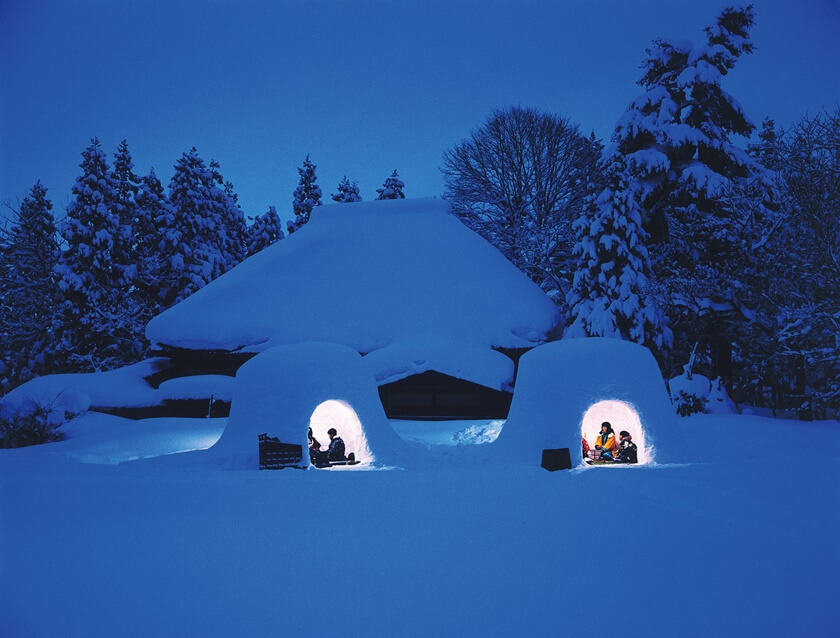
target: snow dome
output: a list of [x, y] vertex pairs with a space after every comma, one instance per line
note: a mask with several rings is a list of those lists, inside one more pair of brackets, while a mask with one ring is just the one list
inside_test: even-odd
[[317, 341], [343, 344], [362, 354], [376, 353], [368, 360], [379, 385], [432, 369], [501, 391], [512, 381], [513, 364], [492, 348], [528, 348], [543, 342], [558, 320], [558, 310], [548, 297], [494, 247], [462, 224], [451, 212], [449, 204], [440, 200], [391, 200], [319, 206], [305, 227], [261, 251], [150, 322], [146, 332], [151, 344], [189, 350], [259, 352], [278, 345]]
[[665, 460], [675, 456], [676, 418], [656, 361], [647, 349], [635, 343], [609, 338], [576, 338], [545, 344], [526, 353], [520, 361], [517, 382], [509, 417], [494, 447], [505, 458], [539, 464], [542, 450], [550, 448], [570, 448], [573, 460], [582, 464], [581, 437], [585, 437], [592, 445], [603, 421], [610, 421], [617, 436], [620, 430], [628, 430], [639, 449], [639, 464]]
[[348, 454], [353, 451], [361, 467], [374, 462], [379, 465], [393, 463], [408, 457], [408, 446], [393, 430], [384, 413], [372, 375], [359, 354], [348, 347], [336, 344], [310, 343], [273, 347], [252, 358], [239, 369], [234, 384], [230, 417], [221, 438], [207, 453], [219, 464], [235, 469], [256, 469], [258, 465], [258, 435], [264, 433], [277, 437], [283, 442], [303, 445], [305, 461], [309, 426], [325, 450], [329, 441], [325, 432], [333, 426], [345, 442]]

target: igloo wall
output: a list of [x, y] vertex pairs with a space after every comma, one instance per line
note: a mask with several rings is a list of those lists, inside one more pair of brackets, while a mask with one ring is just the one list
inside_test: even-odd
[[[640, 462], [648, 463], [675, 460], [679, 455], [679, 438], [675, 414], [657, 363], [651, 353], [640, 345], [622, 340], [602, 338], [576, 338], [545, 344], [530, 351], [521, 358], [510, 414], [498, 439], [493, 445], [495, 453], [510, 461], [540, 464], [542, 450], [549, 448], [570, 448], [574, 463], [581, 463], [581, 436], [587, 411], [599, 402], [616, 401], [627, 405], [636, 413], [644, 433], [631, 432], [635, 441], [644, 443], [644, 450], [640, 450]], [[616, 413], [616, 433], [622, 428]], [[598, 418], [609, 420], [607, 412], [599, 414]]]
[[[333, 406], [332, 418], [358, 420], [362, 431], [347, 432], [347, 453], [354, 452], [361, 461], [374, 462], [379, 465], [398, 463], [410, 454], [406, 443], [396, 434], [385, 416], [372, 373], [359, 354], [348, 347], [336, 344], [311, 342], [270, 348], [251, 359], [238, 370], [234, 384], [230, 417], [221, 439], [207, 452], [218, 464], [235, 469], [256, 469], [258, 465], [258, 435], [264, 432], [285, 442], [303, 445], [306, 458], [307, 433], [314, 415], [316, 424], [322, 422], [317, 412], [326, 403]], [[325, 436], [319, 440], [324, 450], [329, 442]], [[344, 410], [334, 410], [337, 404]]]

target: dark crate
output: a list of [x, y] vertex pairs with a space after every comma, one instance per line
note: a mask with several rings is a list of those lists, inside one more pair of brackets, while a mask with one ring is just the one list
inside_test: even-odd
[[542, 459], [541, 466], [549, 471], [553, 471], [572, 468], [572, 462], [569, 448], [561, 448], [557, 449], [544, 449], [542, 453]]
[[303, 449], [301, 445], [285, 443], [280, 442], [278, 438], [274, 437], [269, 437], [266, 433], [259, 435], [259, 466], [260, 470], [269, 469], [282, 469], [288, 467], [302, 467], [303, 457]]

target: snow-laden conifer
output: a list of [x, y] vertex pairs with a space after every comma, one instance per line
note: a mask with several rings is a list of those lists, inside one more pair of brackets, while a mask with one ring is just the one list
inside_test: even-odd
[[246, 247], [246, 228], [242, 212], [234, 200], [231, 189], [225, 187], [218, 165], [212, 161], [209, 167], [199, 156], [194, 147], [179, 158], [169, 188], [169, 204], [157, 220], [162, 234], [160, 242], [161, 288], [160, 299], [164, 308], [180, 301], [239, 263], [244, 258]]
[[772, 177], [733, 140], [748, 135], [755, 129], [736, 100], [720, 86], [740, 57], [753, 49], [749, 36], [754, 17], [752, 7], [725, 9], [706, 30], [706, 43], [698, 48], [685, 41], [656, 40], [649, 50], [640, 82], [646, 91], [633, 102], [616, 126], [606, 157], [624, 156], [629, 175], [637, 187], [644, 228], [650, 235], [649, 245], [654, 274], [665, 296], [661, 303], [674, 315], [679, 315], [686, 330], [683, 347], [698, 340], [712, 345], [715, 374], [730, 377], [731, 343], [737, 321], [753, 318], [758, 291], [752, 279], [765, 257], [762, 251], [779, 224], [773, 209], [766, 206], [766, 182]]
[[317, 185], [316, 166], [311, 161], [307, 153], [303, 166], [297, 169], [300, 175], [300, 181], [294, 192], [293, 209], [295, 220], [287, 224], [287, 229], [290, 235], [308, 222], [312, 211], [316, 207], [322, 205], [322, 189]]
[[214, 278], [223, 274], [240, 263], [247, 255], [249, 240], [247, 225], [245, 216], [238, 204], [238, 196], [234, 193], [233, 184], [229, 181], [225, 181], [221, 174], [219, 162], [211, 160], [209, 164], [210, 175], [214, 186], [211, 192], [219, 214], [219, 251], [221, 258], [217, 272], [214, 274]]
[[51, 201], [46, 197], [47, 189], [38, 181], [23, 200], [11, 221], [11, 226], [0, 235], [0, 306], [3, 318], [0, 333], [0, 394], [37, 375], [55, 371], [50, 368], [52, 362], [48, 353], [51, 340], [51, 326], [57, 292], [54, 269], [59, 253]]
[[136, 204], [135, 221], [133, 226], [134, 244], [138, 270], [136, 284], [140, 300], [145, 309], [145, 316], [150, 318], [161, 310], [161, 301], [159, 295], [161, 287], [160, 277], [162, 268], [160, 246], [163, 236], [157, 221], [165, 217], [168, 205], [168, 200], [163, 186], [152, 167], [148, 175], [141, 178], [135, 200]]
[[384, 183], [382, 188], [377, 189], [377, 200], [401, 199], [405, 198], [404, 189], [405, 186], [403, 181], [398, 176], [397, 170], [395, 169], [390, 177], [387, 178]]
[[60, 307], [54, 325], [57, 340], [56, 355], [70, 370], [100, 370], [138, 359], [144, 349], [136, 318], [138, 311], [134, 290], [137, 271], [132, 246], [131, 228], [120, 221], [118, 184], [109, 169], [105, 155], [95, 137], [83, 153], [82, 172], [72, 190], [73, 198], [68, 206], [66, 219], [60, 226], [60, 233], [67, 246], [55, 268], [61, 293]]
[[136, 211], [135, 199], [139, 189], [138, 178], [133, 171], [134, 165], [126, 140], [122, 140], [114, 156], [114, 164], [112, 174], [115, 185], [115, 207], [122, 225], [132, 227], [135, 221]]
[[338, 185], [338, 192], [331, 196], [333, 200], [339, 203], [349, 203], [362, 201], [359, 191], [358, 185], [355, 181], [351, 183], [345, 175]]
[[249, 256], [255, 254], [271, 244], [284, 238], [281, 221], [274, 206], [270, 206], [268, 211], [255, 219], [249, 230], [250, 241], [248, 251]]
[[578, 260], [578, 267], [574, 276], [573, 286], [567, 296], [571, 315], [566, 337], [595, 336], [618, 338], [637, 342], [657, 351], [670, 344], [671, 335], [663, 315], [654, 306], [647, 294], [651, 268], [649, 256], [645, 245], [646, 233], [642, 227], [642, 219], [633, 188], [627, 178], [621, 156], [615, 156], [605, 168], [609, 183], [597, 199], [592, 198], [581, 217], [572, 225], [578, 239], [572, 251]]

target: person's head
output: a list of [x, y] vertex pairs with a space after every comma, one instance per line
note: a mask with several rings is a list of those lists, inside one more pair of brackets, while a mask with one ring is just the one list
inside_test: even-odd
[[327, 432], [328, 435], [331, 440], [337, 435], [337, 430], [334, 428], [330, 428]]
[[601, 427], [601, 433], [604, 434], [608, 434], [613, 433], [612, 427], [610, 423], [608, 422], [602, 422]]
[[626, 430], [622, 430], [619, 434], [620, 438], [625, 439], [630, 439], [632, 438], [630, 434]]

